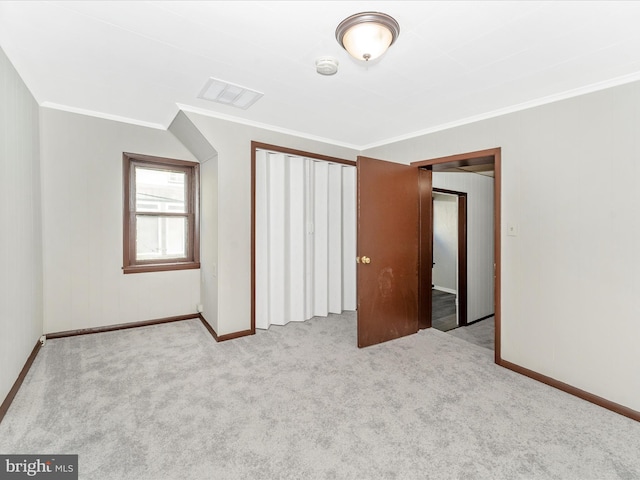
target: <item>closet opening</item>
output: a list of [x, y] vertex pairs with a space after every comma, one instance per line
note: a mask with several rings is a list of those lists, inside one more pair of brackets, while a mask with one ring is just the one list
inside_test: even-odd
[[314, 317], [321, 317], [356, 310], [356, 232], [357, 224], [356, 171], [355, 162], [269, 145], [252, 142], [252, 329], [267, 329], [272, 325], [285, 325], [290, 322], [302, 322]]

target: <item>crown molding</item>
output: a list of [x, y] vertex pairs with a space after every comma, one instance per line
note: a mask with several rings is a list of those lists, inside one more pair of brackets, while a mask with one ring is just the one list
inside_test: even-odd
[[262, 129], [274, 132], [293, 136], [337, 146], [360, 151], [361, 147], [357, 145], [338, 141], [333, 139], [318, 136], [299, 131], [284, 128], [259, 122], [249, 120], [229, 115], [223, 114], [209, 110], [184, 104], [177, 103], [178, 108], [184, 111], [231, 122]]
[[635, 73], [622, 76], [596, 83], [528, 101], [466, 118], [443, 124], [438, 125], [417, 131], [365, 145], [358, 147], [363, 151], [374, 148], [380, 147], [425, 135], [485, 120], [549, 104], [630, 83], [640, 80], [640, 71]]
[[55, 103], [46, 101], [40, 104], [40, 107], [53, 109], [73, 113], [124, 123], [150, 128], [162, 130], [167, 130], [167, 127], [161, 124], [134, 119], [127, 117], [89, 110]]
[[[630, 74], [528, 101], [451, 122], [430, 127], [398, 136], [363, 145], [359, 145], [343, 142], [328, 138], [237, 117], [185, 104], [176, 103], [177, 107], [183, 111], [283, 134], [355, 150], [360, 153], [372, 149], [473, 123], [498, 117], [584, 95], [634, 82], [640, 80], [640, 71]], [[167, 126], [157, 123], [150, 122], [50, 102], [42, 102], [39, 107], [48, 108], [150, 128], [167, 130]]]

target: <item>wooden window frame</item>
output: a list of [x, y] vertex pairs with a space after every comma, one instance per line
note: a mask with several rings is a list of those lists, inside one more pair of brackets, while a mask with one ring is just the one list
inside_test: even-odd
[[[200, 198], [199, 175], [199, 164], [195, 162], [124, 152], [123, 157], [123, 274], [179, 270], [200, 268], [200, 225], [199, 210]], [[144, 212], [145, 215], [161, 217], [185, 217], [188, 223], [186, 244], [187, 250], [186, 257], [177, 259], [173, 258], [169, 259], [136, 260], [136, 221], [135, 170], [136, 166], [153, 169], [174, 171], [185, 173], [187, 190], [186, 207], [187, 213], [163, 212]]]

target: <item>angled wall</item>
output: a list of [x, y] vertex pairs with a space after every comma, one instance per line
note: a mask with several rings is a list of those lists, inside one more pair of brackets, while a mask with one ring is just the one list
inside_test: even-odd
[[200, 284], [202, 315], [217, 333], [218, 329], [218, 277], [217, 273], [218, 255], [218, 155], [215, 149], [191, 121], [184, 112], [179, 111], [168, 129], [195, 157], [200, 163], [200, 193], [201, 197], [200, 208], [200, 260], [201, 264], [200, 273]]
[[0, 50], [0, 402], [5, 398], [43, 331], [41, 204], [40, 197], [39, 116], [37, 103], [1, 49]]
[[[217, 300], [218, 304], [217, 331], [219, 336], [248, 330], [251, 325], [251, 140], [354, 161], [358, 152], [351, 149], [215, 118], [208, 117], [195, 113], [185, 112], [189, 118], [218, 153], [218, 231]], [[203, 292], [204, 297], [213, 293]]]

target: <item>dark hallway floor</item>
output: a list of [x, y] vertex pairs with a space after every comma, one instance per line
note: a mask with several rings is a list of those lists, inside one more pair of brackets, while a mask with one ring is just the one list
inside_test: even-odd
[[442, 331], [446, 331], [457, 328], [456, 307], [456, 295], [438, 290], [432, 289], [432, 327]]

